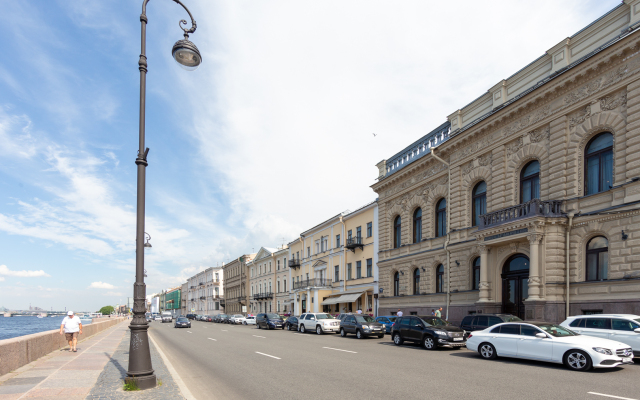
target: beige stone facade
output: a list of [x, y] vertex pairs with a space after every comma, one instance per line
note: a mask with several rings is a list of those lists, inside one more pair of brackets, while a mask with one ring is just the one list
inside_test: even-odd
[[249, 271], [250, 287], [250, 307], [248, 311], [253, 314], [264, 312], [277, 312], [278, 302], [288, 300], [289, 296], [288, 292], [279, 293], [278, 289], [282, 275], [289, 272], [282, 269], [288, 255], [288, 248], [284, 246], [281, 248], [273, 248], [261, 247], [253, 259], [246, 264]]
[[[502, 81], [473, 102], [449, 116], [446, 123], [379, 165], [379, 178], [372, 188], [379, 194], [380, 286], [383, 290], [380, 301], [380, 315], [397, 311], [430, 314], [433, 308], [442, 307], [451, 321], [459, 321], [466, 315], [477, 312], [512, 312], [524, 318], [558, 322], [565, 319], [567, 302], [570, 315], [598, 312], [640, 313], [640, 32], [627, 28], [640, 19], [632, 10], [640, 9], [639, 1], [626, 1], [590, 26], [548, 50], [546, 54], [508, 79]], [[486, 183], [486, 211], [474, 216], [474, 191], [482, 181]], [[525, 169], [538, 162], [538, 196], [529, 202], [529, 183]], [[446, 200], [445, 235], [438, 237], [437, 206]], [[592, 153], [597, 140], [610, 138], [612, 145], [596, 161]], [[421, 209], [420, 241], [415, 241], [416, 209]], [[590, 250], [596, 236], [607, 246]]]
[[246, 314], [248, 311], [249, 300], [250, 294], [247, 288], [249, 285], [249, 280], [247, 272], [246, 265], [249, 262], [255, 257], [255, 253], [251, 254], [246, 254], [239, 257], [224, 265], [223, 271], [225, 286], [224, 300], [226, 314]]

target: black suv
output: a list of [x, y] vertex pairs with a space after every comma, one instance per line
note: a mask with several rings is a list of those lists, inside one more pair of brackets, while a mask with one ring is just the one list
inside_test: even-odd
[[196, 319], [196, 315], [194, 314], [187, 314], [186, 317], [187, 318], [190, 320], [192, 320]]
[[401, 345], [406, 340], [421, 343], [424, 348], [431, 350], [441, 347], [459, 348], [465, 345], [466, 339], [463, 330], [456, 326], [452, 325], [447, 321], [438, 317], [428, 316], [404, 316], [396, 319], [392, 327], [391, 332], [393, 342], [397, 345]]
[[346, 337], [348, 333], [353, 333], [359, 339], [375, 335], [379, 338], [383, 338], [385, 334], [386, 330], [385, 326], [378, 322], [376, 322], [372, 316], [356, 314], [357, 315], [346, 315], [344, 319], [341, 320], [340, 325], [340, 334], [342, 337]]
[[258, 329], [264, 328], [267, 329], [278, 329], [276, 328], [284, 329], [284, 322], [282, 318], [278, 314], [272, 313], [261, 313], [256, 316], [256, 325]]
[[472, 331], [484, 330], [489, 327], [500, 323], [507, 322], [518, 322], [523, 320], [513, 315], [509, 314], [477, 314], [475, 315], [469, 315], [464, 317], [461, 323], [460, 328], [467, 331], [467, 335]]

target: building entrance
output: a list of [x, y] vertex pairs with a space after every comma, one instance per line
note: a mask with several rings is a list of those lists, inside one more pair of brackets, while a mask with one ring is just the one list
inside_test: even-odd
[[514, 315], [524, 320], [525, 310], [524, 301], [528, 296], [529, 262], [529, 258], [522, 254], [516, 254], [508, 259], [503, 266], [502, 281], [502, 312]]

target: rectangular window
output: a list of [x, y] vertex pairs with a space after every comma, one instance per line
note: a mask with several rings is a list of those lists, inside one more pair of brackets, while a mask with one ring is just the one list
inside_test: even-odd
[[367, 276], [368, 277], [372, 277], [372, 259], [368, 259], [366, 260], [366, 264], [367, 272], [366, 270]]
[[310, 248], [311, 247], [307, 247], [307, 257], [309, 258], [311, 257]]
[[277, 270], [280, 270], [280, 260], [277, 260]]
[[356, 261], [356, 279], [358, 279], [362, 278], [361, 272], [361, 261]]
[[337, 264], [334, 268], [334, 282], [338, 282], [340, 281], [339, 272], [339, 267]]
[[372, 222], [368, 222], [370, 223], [367, 223], [367, 237], [371, 237], [372, 235]]
[[320, 246], [320, 242], [319, 240], [315, 242], [316, 246], [316, 254], [320, 253], [321, 250]]
[[336, 248], [340, 248], [341, 245], [340, 240], [340, 235], [338, 235], [340, 234], [336, 235]]
[[296, 252], [296, 258], [299, 260], [300, 259], [299, 254], [299, 252]]
[[361, 233], [361, 226], [360, 226], [356, 228], [356, 237], [360, 237], [362, 236]]
[[349, 263], [347, 265], [347, 280], [351, 280], [352, 278], [352, 265], [353, 264]]
[[348, 233], [348, 239], [351, 239], [352, 237], [352, 230], [349, 230]]

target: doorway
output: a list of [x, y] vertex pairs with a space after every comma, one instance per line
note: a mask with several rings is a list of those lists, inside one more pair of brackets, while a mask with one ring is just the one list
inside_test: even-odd
[[502, 312], [516, 316], [524, 320], [525, 306], [524, 301], [528, 298], [529, 258], [522, 254], [516, 254], [508, 259], [503, 266], [502, 281]]

